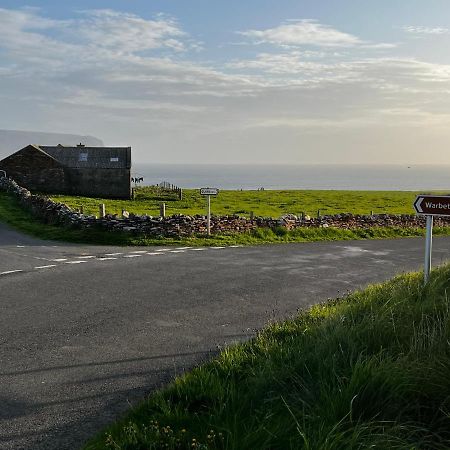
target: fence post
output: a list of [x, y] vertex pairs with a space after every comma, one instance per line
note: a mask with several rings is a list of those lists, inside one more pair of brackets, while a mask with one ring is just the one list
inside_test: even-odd
[[322, 210], [318, 209], [317, 212], [317, 218], [320, 219], [320, 211]]
[[84, 214], [84, 208], [82, 204], [79, 208], [80, 213], [83, 214]]
[[183, 189], [181, 188], [179, 188], [179, 199], [180, 201], [183, 200]]
[[166, 213], [166, 207], [165, 203], [160, 203], [160, 217], [163, 218], [165, 217]]
[[105, 204], [100, 204], [99, 207], [99, 218], [104, 218], [106, 214], [105, 209]]
[[252, 220], [253, 222], [254, 218], [254, 211], [250, 211], [250, 220]]

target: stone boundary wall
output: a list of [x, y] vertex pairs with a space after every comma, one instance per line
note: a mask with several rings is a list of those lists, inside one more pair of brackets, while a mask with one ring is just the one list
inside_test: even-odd
[[[120, 231], [144, 235], [170, 237], [189, 236], [199, 233], [206, 233], [207, 229], [206, 217], [198, 215], [193, 216], [175, 215], [164, 218], [148, 216], [138, 216], [131, 214], [129, 218], [120, 218], [115, 215], [107, 215], [103, 219], [85, 215], [70, 209], [67, 205], [55, 202], [45, 196], [33, 194], [9, 178], [0, 178], [0, 189], [16, 196], [22, 205], [45, 223], [65, 226], [75, 228], [97, 228], [112, 232]], [[211, 229], [212, 233], [225, 232], [243, 232], [260, 228], [272, 228], [283, 227], [290, 230], [302, 227], [334, 227], [344, 229], [369, 228], [376, 227], [425, 227], [425, 218], [414, 215], [358, 215], [348, 214], [326, 215], [316, 218], [301, 218], [288, 214], [278, 219], [258, 217], [251, 219], [244, 218], [237, 216], [212, 216], [211, 221]], [[435, 226], [450, 226], [450, 218], [435, 218]]]

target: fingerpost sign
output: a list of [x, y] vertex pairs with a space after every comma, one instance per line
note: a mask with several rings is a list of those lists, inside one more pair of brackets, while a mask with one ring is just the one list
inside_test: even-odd
[[433, 222], [434, 216], [450, 216], [450, 196], [424, 195], [418, 195], [413, 205], [417, 215], [426, 215], [426, 231], [425, 252], [424, 275], [424, 284], [428, 282], [430, 276], [432, 253], [432, 244]]
[[201, 188], [200, 191], [200, 195], [208, 197], [207, 198], [207, 231], [208, 237], [211, 233], [210, 227], [211, 207], [210, 199], [214, 194], [214, 196], [218, 195], [219, 191], [219, 189], [215, 188], [211, 188], [207, 187], [209, 188]]

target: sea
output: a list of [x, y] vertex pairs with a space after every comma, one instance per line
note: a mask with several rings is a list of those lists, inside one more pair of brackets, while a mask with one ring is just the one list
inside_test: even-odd
[[143, 181], [138, 185], [153, 185], [165, 182], [184, 188], [212, 187], [226, 190], [229, 189], [256, 190], [261, 188], [271, 190], [296, 189], [315, 190], [386, 190], [419, 191], [424, 192], [434, 190], [446, 191], [450, 192], [450, 165], [291, 165], [232, 165], [190, 164], [156, 164], [134, 163], [131, 176], [142, 177]]

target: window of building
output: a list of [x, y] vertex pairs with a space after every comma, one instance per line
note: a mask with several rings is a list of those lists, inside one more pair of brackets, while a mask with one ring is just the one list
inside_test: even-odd
[[79, 156], [79, 161], [82, 162], [86, 162], [88, 159], [88, 153], [80, 153]]
[[117, 157], [111, 157], [110, 160], [110, 162], [118, 162], [119, 160], [119, 158]]

